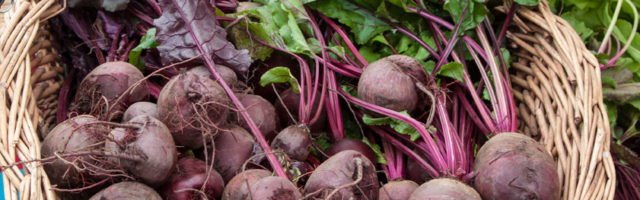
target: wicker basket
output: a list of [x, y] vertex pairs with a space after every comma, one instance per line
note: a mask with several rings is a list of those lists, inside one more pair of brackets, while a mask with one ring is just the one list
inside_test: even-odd
[[[606, 111], [603, 102], [599, 65], [597, 59], [585, 46], [579, 36], [565, 20], [551, 12], [547, 2], [543, 1], [535, 8], [520, 7], [507, 34], [511, 52], [517, 59], [511, 64], [515, 71], [511, 76], [514, 96], [517, 102], [518, 116], [521, 121], [519, 128], [521, 132], [538, 139], [556, 159], [558, 171], [563, 188], [562, 199], [613, 199], [614, 195], [616, 175], [612, 158], [609, 152], [611, 134]], [[504, 12], [509, 5], [497, 9]]]
[[[511, 65], [515, 71], [512, 76], [514, 95], [518, 103], [518, 114], [521, 120], [520, 130], [542, 142], [558, 161], [558, 170], [563, 187], [563, 199], [613, 199], [615, 186], [615, 173], [612, 159], [609, 152], [610, 130], [602, 98], [600, 75], [596, 58], [589, 52], [568, 23], [551, 12], [545, 0], [536, 8], [521, 7], [507, 36], [512, 48], [512, 54], [518, 59]], [[50, 0], [35, 1], [16, 0], [11, 11], [0, 18], [0, 85], [0, 102], [7, 102], [5, 106], [0, 106], [0, 165], [7, 166], [16, 162], [16, 156], [21, 160], [35, 160], [40, 158], [40, 143], [37, 132], [47, 131], [54, 124], [58, 90], [63, 80], [64, 69], [58, 64], [55, 41], [47, 30], [46, 20], [63, 10], [64, 1]], [[3, 175], [5, 199], [18, 199], [18, 190], [20, 199], [57, 199], [46, 175], [39, 164], [32, 162], [23, 164], [23, 174], [17, 165], [3, 169]], [[505, 6], [497, 9], [503, 11], [511, 5], [510, 1], [505, 1]]]
[[[52, 36], [48, 33], [47, 19], [58, 14], [64, 8], [55, 0], [31, 1], [18, 0], [13, 2], [12, 8], [0, 18], [0, 48], [0, 102], [7, 102], [0, 107], [0, 165], [7, 166], [16, 162], [16, 158], [23, 160], [35, 160], [40, 158], [40, 142], [37, 132], [48, 129], [54, 122], [56, 110], [58, 89], [62, 80], [63, 68], [56, 63], [58, 57]], [[4, 199], [56, 199], [55, 194], [52, 190], [48, 178], [38, 163], [33, 162], [22, 165], [22, 173], [18, 165], [3, 169]], [[10, 1], [6, 1], [4, 7], [9, 6]]]

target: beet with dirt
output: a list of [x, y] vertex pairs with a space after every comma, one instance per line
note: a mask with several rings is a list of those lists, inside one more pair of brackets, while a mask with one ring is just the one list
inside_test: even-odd
[[[261, 96], [249, 94], [244, 95], [238, 95], [242, 103], [249, 115], [260, 131], [265, 138], [268, 141], [274, 138], [277, 134], [280, 128], [280, 119], [273, 105]], [[249, 131], [249, 128], [245, 120], [241, 119], [238, 119], [238, 124]]]
[[392, 55], [379, 60], [369, 65], [364, 69], [358, 82], [357, 94], [359, 98], [367, 102], [386, 108], [397, 111], [406, 111], [410, 113], [416, 108], [419, 102], [419, 92], [415, 85], [416, 82], [424, 83], [427, 78], [426, 72], [420, 63], [413, 58], [402, 55]]
[[[234, 71], [228, 67], [223, 65], [217, 64], [216, 63], [215, 68], [227, 85], [228, 85], [232, 87], [236, 85], [238, 81], [238, 79]], [[187, 71], [187, 73], [192, 73], [201, 76], [209, 78], [213, 80], [216, 80], [208, 68], [204, 66], [197, 66]]]
[[214, 167], [222, 176], [225, 181], [228, 181], [236, 175], [241, 169], [244, 163], [251, 157], [255, 140], [251, 134], [241, 127], [235, 125], [217, 135], [214, 141], [215, 145]]
[[272, 173], [266, 170], [260, 169], [250, 169], [237, 174], [226, 184], [222, 196], [222, 200], [232, 200], [245, 199], [249, 197], [250, 186], [254, 184], [261, 179], [272, 175]]
[[368, 145], [361, 141], [355, 139], [349, 138], [343, 138], [335, 143], [330, 147], [327, 149], [325, 153], [329, 156], [335, 155], [335, 154], [345, 150], [354, 150], [359, 152], [367, 157], [370, 161], [374, 161], [375, 159], [375, 155], [373, 151]]
[[142, 115], [147, 115], [156, 118], [158, 118], [157, 110], [157, 106], [155, 103], [143, 101], [141, 102], [137, 102], [131, 105], [126, 109], [122, 118], [122, 122], [126, 122], [137, 116]]
[[387, 183], [380, 188], [379, 193], [378, 200], [404, 200], [409, 199], [409, 197], [419, 186], [418, 184], [412, 181], [408, 180], [395, 180]]
[[[304, 190], [304, 194], [317, 193], [312, 197], [319, 198], [326, 198], [335, 188], [343, 187], [330, 198], [333, 199], [347, 199], [351, 198], [360, 199], [377, 199], [379, 188], [375, 166], [367, 157], [356, 151], [350, 150], [344, 150], [332, 156], [316, 168], [307, 181]], [[358, 182], [353, 186], [347, 186], [356, 181]]]
[[[105, 140], [104, 136], [108, 134], [110, 128], [100, 124], [101, 121], [94, 117], [89, 115], [81, 115], [68, 119], [59, 124], [48, 133], [42, 143], [41, 154], [42, 158], [57, 157], [53, 163], [44, 164], [43, 167], [51, 182], [61, 188], [74, 188], [99, 181], [100, 177], [90, 173], [90, 168], [86, 165], [94, 165], [101, 166], [103, 163], [86, 154], [93, 152], [100, 154], [96, 156], [104, 156], [101, 153], [103, 149], [100, 144]], [[74, 166], [83, 167], [88, 169], [80, 171]], [[96, 159], [103, 159], [101, 157]]]
[[222, 193], [224, 186], [224, 181], [218, 172], [213, 169], [213, 167], [207, 165], [204, 161], [194, 158], [186, 157], [179, 160], [175, 171], [171, 176], [170, 181], [165, 184], [160, 191], [163, 191], [163, 196], [165, 200], [186, 200], [209, 199], [218, 199]]
[[542, 200], [553, 199], [560, 199], [560, 191], [561, 187], [556, 169], [556, 165], [550, 154], [544, 150], [544, 147], [531, 138], [518, 133], [504, 132], [494, 136], [485, 143], [478, 151], [474, 166], [474, 170], [477, 174], [474, 181], [475, 188], [481, 194], [484, 199], [538, 199]]
[[269, 176], [259, 180], [251, 186], [250, 192], [250, 196], [252, 200], [296, 200], [301, 199], [302, 195], [296, 186], [292, 182], [287, 179], [281, 177], [275, 176]]
[[171, 134], [168, 129], [162, 122], [157, 119], [147, 115], [140, 115], [135, 117], [125, 124], [131, 127], [122, 127], [116, 128], [111, 131], [105, 144], [105, 152], [126, 157], [126, 158], [119, 157], [110, 159], [118, 165], [128, 170], [131, 174], [142, 182], [153, 187], [161, 186], [167, 180], [174, 169], [177, 161], [177, 150]]
[[128, 181], [114, 184], [104, 189], [92, 196], [89, 200], [125, 200], [123, 199], [132, 200], [162, 200], [161, 196], [152, 188], [148, 186], [141, 183]]
[[437, 178], [429, 181], [423, 184], [419, 187], [415, 189], [413, 193], [410, 195], [409, 200], [437, 199], [458, 200], [483, 200], [478, 193], [471, 187], [463, 183], [458, 180], [449, 178]]
[[70, 107], [70, 111], [80, 114], [91, 114], [96, 116], [100, 116], [100, 119], [109, 120], [116, 119], [120, 117], [128, 106], [136, 102], [146, 100], [149, 96], [149, 90], [146, 81], [142, 81], [144, 77], [141, 71], [131, 64], [124, 62], [106, 62], [93, 69], [81, 82], [78, 87], [73, 101]]
[[228, 97], [220, 85], [212, 79], [191, 73], [182, 73], [173, 77], [163, 88], [160, 93], [157, 104], [159, 119], [165, 123], [171, 132], [177, 145], [192, 149], [196, 149], [202, 147], [209, 138], [218, 133], [221, 126], [226, 122], [229, 111], [230, 101]]
[[275, 150], [280, 149], [292, 159], [301, 161], [305, 160], [309, 154], [311, 150], [311, 136], [308, 128], [302, 124], [297, 125], [292, 125], [282, 130], [274, 139], [271, 144], [271, 147]]

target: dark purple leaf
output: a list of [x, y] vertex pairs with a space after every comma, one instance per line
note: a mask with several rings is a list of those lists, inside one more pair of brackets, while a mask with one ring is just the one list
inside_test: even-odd
[[[213, 59], [217, 63], [225, 65], [244, 75], [252, 61], [247, 49], [237, 50], [226, 38], [227, 33], [224, 29], [216, 24], [216, 16], [212, 6], [209, 4], [208, 0], [160, 0], [159, 4], [163, 11], [163, 15], [159, 18], [154, 20], [157, 30], [156, 40], [161, 44], [157, 48], [160, 54], [163, 65], [167, 65], [185, 60], [201, 54], [193, 38], [192, 34], [200, 41], [204, 49]], [[185, 24], [182, 15], [189, 23], [189, 27]]]
[[238, 7], [238, 3], [237, 0], [211, 0], [209, 1], [215, 5], [215, 7], [219, 9], [225, 13], [232, 13], [236, 12], [236, 8]]

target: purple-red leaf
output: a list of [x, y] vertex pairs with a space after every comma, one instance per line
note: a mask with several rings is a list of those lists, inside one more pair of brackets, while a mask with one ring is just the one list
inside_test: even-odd
[[[157, 48], [160, 54], [163, 65], [179, 62], [201, 54], [191, 34], [194, 34], [205, 50], [213, 59], [217, 63], [226, 65], [243, 75], [247, 72], [248, 68], [252, 61], [247, 50], [237, 50], [226, 38], [227, 33], [225, 29], [216, 24], [216, 17], [213, 8], [207, 0], [160, 0], [159, 4], [163, 11], [162, 16], [154, 21], [158, 32], [156, 38], [160, 44]], [[187, 20], [190, 26], [186, 26], [185, 21], [182, 16]]]

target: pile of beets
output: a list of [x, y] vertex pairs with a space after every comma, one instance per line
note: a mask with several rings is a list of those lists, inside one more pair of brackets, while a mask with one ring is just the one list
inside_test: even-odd
[[[160, 24], [159, 12], [130, 27], [122, 26], [111, 45], [96, 44], [97, 61], [89, 62], [85, 53], [74, 54], [74, 64], [90, 65], [74, 87], [60, 123], [48, 132], [42, 132], [41, 160], [47, 176], [62, 199], [162, 199], [175, 200], [208, 199], [238, 200], [353, 199], [388, 200], [417, 199], [560, 199], [560, 188], [555, 161], [547, 151], [532, 138], [516, 133], [515, 111], [510, 111], [513, 100], [501, 76], [490, 49], [486, 52], [496, 83], [491, 84], [487, 75], [486, 85], [495, 85], [499, 110], [494, 114], [483, 104], [489, 102], [472, 95], [461, 82], [482, 79], [475, 76], [459, 81], [430, 72], [415, 58], [399, 54], [385, 56], [372, 63], [347, 61], [322, 55], [311, 58], [276, 49], [268, 59], [254, 61], [244, 73], [228, 63], [213, 61], [210, 55], [198, 55], [206, 46], [199, 49], [191, 59], [169, 64], [157, 61], [168, 58], [158, 53], [163, 44], [173, 42], [158, 39], [158, 50], [151, 46], [145, 54], [146, 69], [124, 61], [136, 42], [127, 40]], [[159, 11], [161, 7], [144, 7], [142, 3], [155, 1], [135, 1], [126, 12], [136, 14]], [[266, 73], [287, 68], [282, 82], [261, 83]], [[76, 10], [74, 19], [69, 13], [62, 14], [66, 25], [81, 23], [82, 10]], [[335, 23], [321, 14], [323, 27], [344, 34]], [[410, 127], [420, 139], [400, 133], [399, 125]], [[102, 13], [97, 16], [106, 24], [115, 22], [116, 16]], [[164, 19], [170, 14], [177, 15], [171, 4], [162, 5]], [[361, 137], [343, 137], [347, 125]], [[231, 43], [222, 38], [220, 51], [226, 51]], [[334, 36], [317, 34], [319, 44]], [[236, 1], [213, 1], [217, 7]], [[441, 66], [452, 49], [447, 45], [446, 51]], [[176, 49], [176, 57], [189, 50]], [[472, 47], [489, 48], [488, 44], [483, 43]], [[361, 58], [358, 52], [351, 48], [355, 58]], [[167, 38], [167, 29], [158, 32]], [[316, 60], [316, 68], [306, 65]], [[346, 47], [354, 45], [343, 38]], [[224, 54], [216, 51], [215, 60]], [[197, 35], [180, 33], [189, 38]], [[214, 31], [225, 31], [219, 25]], [[193, 11], [196, 19], [201, 13]], [[228, 22], [234, 19], [218, 18]]]

